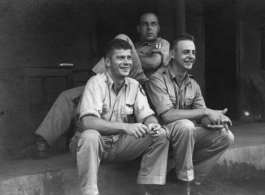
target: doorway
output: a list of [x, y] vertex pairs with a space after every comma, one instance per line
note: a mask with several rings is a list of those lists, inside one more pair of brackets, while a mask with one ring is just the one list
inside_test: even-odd
[[237, 67], [236, 40], [236, 13], [235, 2], [231, 0], [216, 3], [210, 2], [207, 4], [205, 4], [205, 95], [206, 103], [207, 107], [214, 109], [221, 110], [228, 107], [228, 111], [227, 115], [232, 119], [238, 118], [237, 109]]

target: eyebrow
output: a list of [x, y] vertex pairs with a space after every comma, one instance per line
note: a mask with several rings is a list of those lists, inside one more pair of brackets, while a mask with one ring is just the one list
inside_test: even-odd
[[117, 55], [117, 57], [132, 57], [132, 55]]
[[141, 21], [141, 23], [158, 23], [158, 21], [153, 21], [147, 22], [149, 21]]
[[196, 53], [196, 50], [192, 50], [186, 49], [187, 50], [183, 50], [183, 52], [191, 52], [189, 51], [194, 52]]

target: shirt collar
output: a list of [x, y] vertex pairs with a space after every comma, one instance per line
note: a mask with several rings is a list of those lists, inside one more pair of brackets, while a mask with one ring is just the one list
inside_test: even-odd
[[[168, 67], [168, 71], [171, 78], [172, 79], [174, 79], [175, 81], [176, 77], [173, 71], [172, 64], [173, 63], [169, 63]], [[186, 73], [186, 74], [183, 81], [184, 86], [188, 85], [191, 81], [187, 72]]]
[[[114, 82], [107, 71], [105, 71], [106, 76], [106, 80], [107, 84], [111, 86], [112, 88], [114, 84]], [[127, 77], [125, 77], [125, 86], [127, 86], [129, 82]]]

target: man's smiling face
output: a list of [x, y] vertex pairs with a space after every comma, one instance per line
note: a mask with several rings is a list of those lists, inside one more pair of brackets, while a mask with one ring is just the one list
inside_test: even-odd
[[109, 64], [110, 70], [113, 76], [117, 78], [123, 78], [128, 76], [130, 72], [132, 64], [132, 60], [131, 51], [130, 49], [126, 50], [122, 49], [115, 49], [112, 53], [111, 57], [109, 59]]
[[191, 70], [194, 63], [196, 58], [195, 55], [196, 54], [195, 45], [193, 41], [187, 40], [181, 40], [175, 45], [173, 49], [174, 53], [173, 58], [174, 64], [181, 70]]

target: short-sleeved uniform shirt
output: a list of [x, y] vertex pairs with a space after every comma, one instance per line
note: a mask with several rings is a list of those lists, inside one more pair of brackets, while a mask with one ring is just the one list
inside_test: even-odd
[[101, 118], [108, 121], [123, 122], [127, 123], [130, 115], [134, 115], [138, 122], [143, 122], [145, 118], [149, 116], [154, 114], [154, 111], [150, 109], [147, 99], [142, 89], [140, 84], [136, 80], [126, 77], [124, 86], [120, 90], [117, 96], [114, 91], [114, 83], [107, 71], [102, 73], [101, 73], [94, 76], [87, 82], [79, 109], [80, 113], [79, 118], [79, 126], [80, 124], [80, 119], [87, 115], [92, 115], [96, 117]]
[[[141, 56], [141, 55], [148, 56], [154, 53], [157, 53], [161, 55], [162, 59], [161, 64], [157, 69], [164, 66], [168, 64], [170, 60], [169, 49], [170, 45], [169, 42], [161, 38], [157, 38], [157, 40], [153, 42], [139, 42], [135, 44], [135, 47], [138, 55]], [[145, 73], [148, 78], [153, 72], [151, 73]]]
[[172, 65], [170, 63], [169, 65], [160, 69], [149, 78], [146, 84], [146, 87], [150, 98], [156, 110], [156, 112], [159, 117], [164, 113], [171, 109], [193, 109], [206, 108], [205, 102], [202, 96], [200, 88], [197, 82], [195, 81], [193, 76], [186, 74], [182, 86], [178, 86], [175, 75], [172, 69]]

